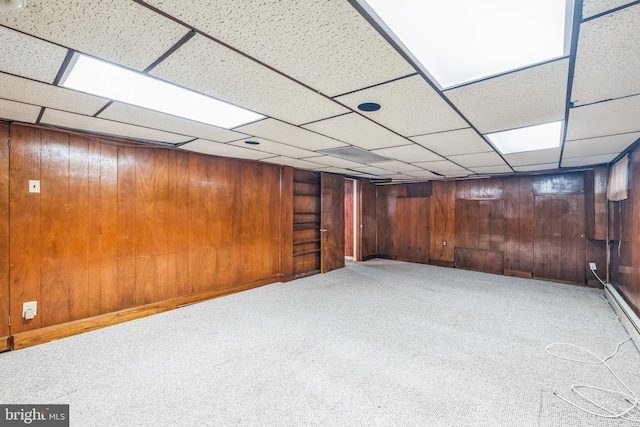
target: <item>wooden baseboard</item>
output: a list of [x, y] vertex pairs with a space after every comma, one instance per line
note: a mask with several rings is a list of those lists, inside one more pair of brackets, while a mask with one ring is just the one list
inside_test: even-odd
[[288, 282], [294, 280], [294, 278], [295, 278], [293, 274], [288, 274], [290, 275], [279, 275], [278, 278], [280, 282]]
[[505, 269], [504, 271], [504, 275], [506, 276], [510, 276], [514, 277], [531, 279], [532, 278], [532, 274], [531, 272], [527, 272], [515, 270], [511, 270]]
[[10, 350], [11, 338], [12, 337], [7, 336], [5, 337], [0, 337], [0, 352], [2, 352]]
[[437, 260], [433, 259], [430, 259], [429, 262], [430, 265], [453, 268], [455, 267], [455, 262]]
[[640, 352], [640, 319], [618, 290], [611, 284], [607, 283], [604, 287], [604, 293], [605, 297], [617, 315], [619, 320], [624, 326], [636, 347]]
[[13, 335], [13, 346], [14, 350], [28, 347], [110, 326], [159, 313], [206, 300], [239, 292], [255, 288], [279, 281], [277, 277], [269, 277], [219, 290], [208, 291], [192, 295], [184, 296], [142, 306], [105, 314], [89, 318], [42, 328]]

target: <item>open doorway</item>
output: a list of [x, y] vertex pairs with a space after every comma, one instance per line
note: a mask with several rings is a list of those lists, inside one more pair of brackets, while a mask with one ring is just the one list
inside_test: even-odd
[[345, 207], [344, 211], [345, 219], [344, 223], [345, 225], [345, 259], [354, 261], [357, 260], [357, 217], [356, 213], [357, 193], [357, 180], [347, 178], [345, 181]]

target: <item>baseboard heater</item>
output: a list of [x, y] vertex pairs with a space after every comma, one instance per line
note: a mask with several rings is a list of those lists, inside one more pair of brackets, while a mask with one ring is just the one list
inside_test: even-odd
[[613, 309], [628, 332], [638, 351], [640, 351], [640, 320], [618, 291], [610, 284], [606, 283], [604, 287], [604, 293], [606, 298]]

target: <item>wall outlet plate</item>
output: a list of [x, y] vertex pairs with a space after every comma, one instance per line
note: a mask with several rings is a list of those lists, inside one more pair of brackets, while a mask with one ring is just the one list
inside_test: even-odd
[[596, 265], [596, 263], [590, 262], [589, 265], [590, 270], [594, 271], [597, 270]]
[[23, 311], [22, 315], [25, 320], [29, 320], [33, 319], [36, 315], [37, 311], [37, 301], [32, 301], [30, 302], [24, 302], [23, 305]]
[[29, 180], [29, 192], [32, 193], [40, 193], [40, 181], [38, 180]]

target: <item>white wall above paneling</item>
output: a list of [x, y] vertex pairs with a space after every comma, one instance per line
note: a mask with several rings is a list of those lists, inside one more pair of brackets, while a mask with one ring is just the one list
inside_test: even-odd
[[[241, 140], [229, 143], [232, 145], [270, 153], [274, 156], [285, 156], [295, 158], [308, 157], [318, 155], [315, 152], [284, 144], [268, 140], [263, 138], [248, 137]], [[250, 140], [251, 141], [259, 142], [259, 145], [250, 145], [245, 142]]]
[[202, 139], [199, 139], [180, 146], [179, 148], [183, 150], [224, 157], [229, 157], [242, 159], [257, 160], [273, 157], [273, 155], [258, 151], [249, 149]]
[[[9, 121], [14, 121], [31, 123], [35, 123], [39, 115], [41, 108], [38, 106], [27, 104], [17, 102], [0, 98], [0, 118]], [[6, 140], [4, 142], [6, 145]]]
[[272, 140], [301, 148], [312, 150], [321, 150], [346, 146], [348, 145], [335, 139], [295, 126], [286, 123], [275, 119], [268, 118], [260, 121], [236, 128], [236, 131], [241, 132], [260, 137], [267, 138]]
[[[404, 162], [421, 162], [442, 160], [442, 157], [417, 144], [413, 144], [409, 145], [382, 149], [377, 150], [373, 150], [374, 153], [385, 157], [398, 160]], [[379, 163], [380, 166], [384, 168], [384, 163]]]
[[562, 59], [548, 63], [448, 90], [444, 93], [476, 127], [483, 134], [560, 120], [564, 119], [568, 76], [568, 59]]
[[567, 141], [564, 148], [563, 157], [567, 158], [599, 155], [615, 153], [620, 153], [640, 138], [640, 132], [631, 133], [586, 139]]
[[374, 112], [363, 112], [367, 117], [404, 136], [410, 136], [438, 132], [467, 127], [468, 125], [426, 81], [421, 76], [416, 75], [339, 97], [335, 99], [356, 111], [359, 104], [367, 102], [374, 102], [381, 105], [381, 109]]
[[568, 127], [566, 139], [569, 140], [582, 139], [640, 131], [640, 99], [640, 95], [630, 97], [570, 109]]
[[443, 156], [455, 155], [493, 151], [493, 149], [477, 132], [470, 128], [463, 129], [412, 137], [411, 140]]
[[150, 72], [154, 76], [195, 90], [250, 110], [295, 124], [300, 124], [337, 115], [349, 111], [336, 103], [249, 59], [229, 49], [198, 34]]
[[329, 96], [334, 96], [416, 72], [383, 37], [346, 1], [307, 0], [303, 1], [223, 0], [192, 0], [187, 8], [183, 3], [160, 0], [149, 0], [147, 2], [222, 41], [271, 66]]
[[554, 162], [558, 164], [560, 157], [560, 147], [556, 148], [546, 149], [519, 153], [507, 154], [504, 157], [508, 164], [512, 166], [524, 166], [529, 165], [550, 163]]
[[0, 25], [4, 25], [52, 42], [123, 65], [140, 70], [144, 69], [162, 55], [188, 32], [187, 28], [146, 8], [130, 0], [70, 0], [64, 1], [28, 0], [26, 8], [18, 13], [0, 14]]
[[53, 82], [62, 64], [67, 53], [67, 49], [61, 47], [0, 26], [0, 71], [32, 79], [49, 83]]
[[584, 23], [581, 26], [571, 99], [575, 106], [632, 95], [640, 94], [640, 80], [637, 76], [637, 72], [640, 67], [640, 30], [640, 5], [636, 5]]

